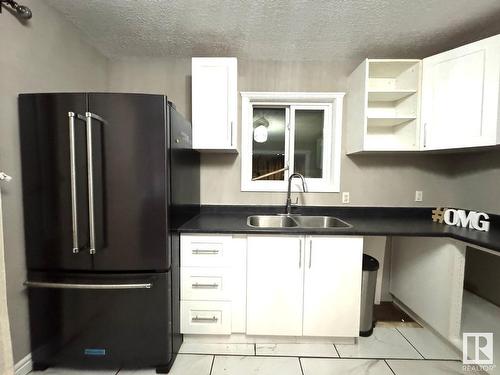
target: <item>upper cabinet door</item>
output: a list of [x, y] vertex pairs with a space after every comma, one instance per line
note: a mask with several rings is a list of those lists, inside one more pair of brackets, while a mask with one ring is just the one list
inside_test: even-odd
[[496, 145], [498, 138], [499, 77], [500, 67], [500, 35], [489, 38], [423, 59], [422, 118], [422, 143], [423, 149], [440, 149]]
[[249, 235], [247, 245], [247, 322], [246, 331], [247, 335], [263, 335], [302, 336], [303, 283], [304, 255], [304, 236], [265, 236]]
[[237, 58], [192, 58], [192, 113], [193, 135], [193, 148], [200, 150], [226, 152], [236, 152], [237, 96]]
[[303, 318], [303, 336], [311, 336], [357, 337], [359, 333], [361, 289], [363, 238], [359, 237], [317, 236], [307, 238], [305, 252], [304, 303]]

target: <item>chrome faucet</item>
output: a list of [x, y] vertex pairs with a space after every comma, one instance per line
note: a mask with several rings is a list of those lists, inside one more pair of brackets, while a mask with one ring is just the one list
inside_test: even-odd
[[306, 188], [304, 176], [299, 173], [294, 173], [289, 176], [288, 180], [288, 184], [287, 197], [285, 211], [286, 214], [289, 215], [291, 214], [291, 182], [294, 177], [296, 177], [301, 178], [303, 191], [306, 192]]

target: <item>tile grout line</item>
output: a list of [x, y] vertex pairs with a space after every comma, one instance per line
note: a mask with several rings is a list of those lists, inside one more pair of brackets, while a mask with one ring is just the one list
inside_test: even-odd
[[298, 359], [300, 368], [302, 375], [305, 375], [302, 364], [301, 359], [302, 358], [298, 357], [296, 358]]
[[384, 360], [383, 360], [388, 367], [392, 373], [392, 374], [397, 375], [390, 365], [389, 364], [385, 358]]
[[408, 342], [411, 346], [422, 358], [422, 359], [427, 360], [420, 352], [409, 340], [397, 327], [395, 327], [396, 331]]
[[210, 369], [209, 375], [212, 375], [213, 368], [215, 359], [215, 355], [213, 355]]
[[338, 356], [338, 358], [342, 358], [340, 355], [339, 351], [337, 350], [339, 349], [337, 349], [335, 344], [331, 344], [333, 345], [336, 352]]

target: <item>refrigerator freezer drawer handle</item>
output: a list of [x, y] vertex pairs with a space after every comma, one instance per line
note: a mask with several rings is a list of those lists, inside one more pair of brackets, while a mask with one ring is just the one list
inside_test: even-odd
[[96, 252], [95, 219], [94, 197], [93, 168], [93, 163], [92, 126], [92, 118], [104, 124], [108, 124], [105, 120], [99, 116], [90, 112], [86, 112], [85, 114], [86, 120], [87, 148], [88, 172], [88, 177], [89, 207], [89, 221], [90, 243], [90, 254], [95, 254]]
[[73, 112], [68, 112], [69, 126], [69, 135], [70, 157], [70, 171], [71, 193], [72, 224], [72, 250], [75, 255], [79, 252], [78, 225], [77, 202], [76, 171], [75, 137], [75, 117], [79, 120], [85, 121], [85, 117], [82, 116]]
[[30, 288], [40, 288], [63, 289], [74, 289], [97, 290], [109, 290], [132, 289], [151, 289], [153, 285], [152, 283], [123, 284], [89, 284], [67, 283], [36, 282], [32, 281], [25, 281], [24, 285]]

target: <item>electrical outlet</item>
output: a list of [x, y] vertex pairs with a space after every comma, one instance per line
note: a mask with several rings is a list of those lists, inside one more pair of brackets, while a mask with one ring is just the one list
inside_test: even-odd
[[416, 190], [418, 191], [415, 192], [415, 202], [422, 202], [423, 200], [423, 193], [424, 192]]
[[342, 203], [349, 203], [350, 201], [350, 196], [349, 192], [342, 192]]

